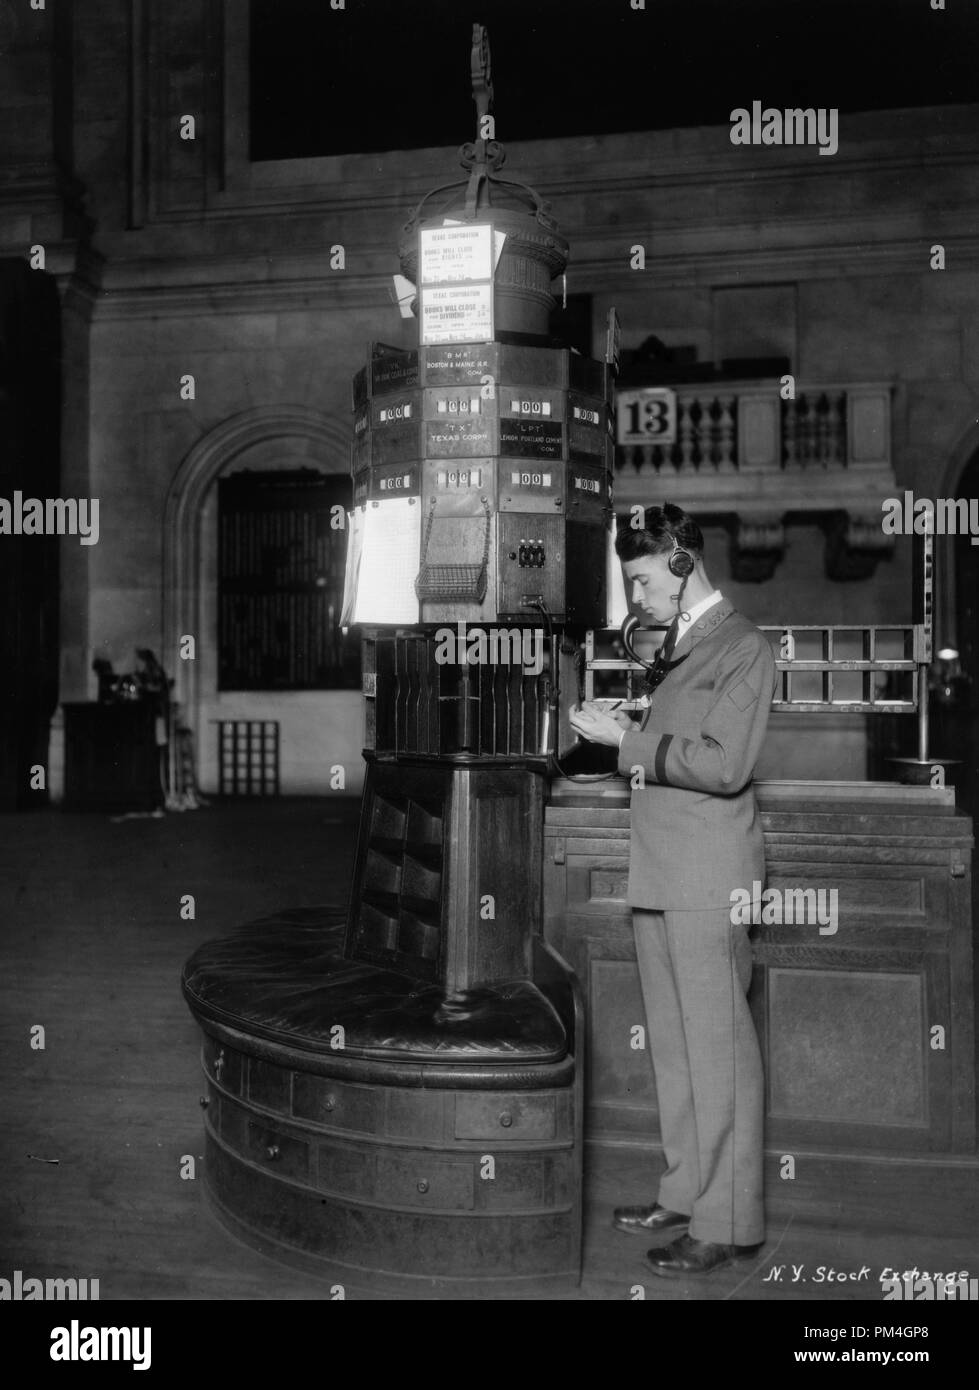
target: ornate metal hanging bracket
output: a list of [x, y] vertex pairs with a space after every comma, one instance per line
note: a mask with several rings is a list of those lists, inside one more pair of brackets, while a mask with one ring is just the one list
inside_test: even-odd
[[491, 73], [491, 57], [488, 33], [484, 25], [473, 24], [471, 59], [471, 78], [474, 103], [476, 107], [476, 139], [460, 147], [459, 158], [463, 168], [471, 171], [466, 191], [465, 214], [467, 219], [476, 219], [479, 210], [480, 195], [492, 174], [502, 167], [506, 157], [503, 147], [495, 138], [486, 138], [489, 132], [495, 133], [493, 111], [494, 96]]

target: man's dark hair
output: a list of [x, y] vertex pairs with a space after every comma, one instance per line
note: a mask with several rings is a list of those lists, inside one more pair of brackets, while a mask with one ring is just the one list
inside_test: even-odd
[[704, 550], [703, 536], [695, 520], [683, 509], [665, 502], [662, 506], [652, 506], [645, 510], [643, 528], [634, 527], [627, 522], [619, 526], [615, 544], [616, 553], [621, 560], [627, 562], [649, 555], [657, 555], [672, 552], [674, 541], [697, 558], [702, 557]]

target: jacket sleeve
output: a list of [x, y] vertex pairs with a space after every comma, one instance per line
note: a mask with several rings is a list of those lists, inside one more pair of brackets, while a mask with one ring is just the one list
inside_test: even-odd
[[627, 732], [620, 743], [617, 770], [627, 777], [635, 766], [642, 766], [647, 785], [656, 784], [721, 795], [738, 793], [750, 780], [766, 731], [775, 678], [775, 661], [769, 644], [761, 632], [747, 633], [729, 646], [719, 657], [711, 702], [697, 738], [681, 737], [655, 727], [655, 709], [645, 730]]

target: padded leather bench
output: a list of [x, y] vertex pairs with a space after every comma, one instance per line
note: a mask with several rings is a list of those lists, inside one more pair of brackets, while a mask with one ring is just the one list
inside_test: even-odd
[[[340, 1049], [346, 1058], [476, 1065], [555, 1064], [569, 1053], [565, 1028], [553, 1004], [531, 980], [520, 980], [486, 986], [454, 995], [392, 971], [345, 959], [342, 954], [344, 920], [317, 909], [295, 909], [266, 918], [201, 947], [184, 966], [182, 986], [189, 1005], [199, 1020], [210, 1019], [287, 1046], [334, 1056]], [[343, 1048], [337, 1049], [337, 1025], [343, 1029]]]
[[533, 976], [447, 995], [441, 987], [343, 956], [344, 920], [336, 911], [297, 908], [263, 919], [199, 948], [183, 968], [183, 995], [203, 1031], [202, 1066], [206, 1077], [204, 1190], [218, 1218], [246, 1243], [330, 1278], [355, 1283], [369, 1271], [371, 1287], [416, 1295], [463, 1288], [476, 1293], [522, 1281], [567, 1286], [577, 1282], [580, 1265], [581, 1213], [582, 1016], [578, 984], [562, 960], [540, 937], [532, 941]]

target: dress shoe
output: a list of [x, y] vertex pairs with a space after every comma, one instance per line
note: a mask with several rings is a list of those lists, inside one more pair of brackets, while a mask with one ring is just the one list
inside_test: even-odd
[[700, 1241], [686, 1234], [663, 1248], [655, 1248], [647, 1252], [647, 1263], [655, 1274], [670, 1278], [681, 1278], [707, 1274], [734, 1261], [752, 1258], [760, 1249], [762, 1243], [747, 1245], [722, 1244]]
[[613, 1223], [616, 1229], [639, 1235], [647, 1235], [665, 1231], [681, 1232], [689, 1226], [690, 1216], [667, 1210], [657, 1203], [650, 1206], [635, 1206], [618, 1208], [613, 1211]]

